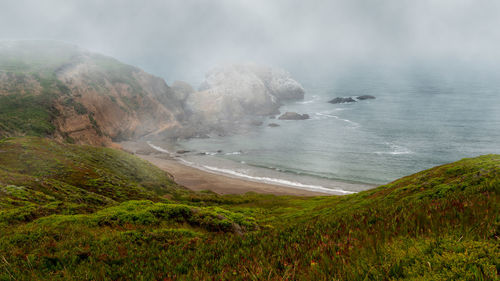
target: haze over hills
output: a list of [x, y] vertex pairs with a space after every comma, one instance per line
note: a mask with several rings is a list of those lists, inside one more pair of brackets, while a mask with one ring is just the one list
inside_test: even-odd
[[99, 145], [109, 145], [112, 140], [144, 136], [150, 134], [159, 134], [164, 131], [179, 126], [185, 115], [181, 103], [175, 96], [174, 92], [162, 79], [146, 73], [138, 68], [121, 63], [112, 58], [88, 52], [68, 44], [49, 41], [7, 41], [0, 43], [0, 69], [1, 91], [0, 89], [2, 127], [0, 135], [5, 136], [24, 135], [52, 136], [57, 139], [72, 142]]
[[239, 126], [241, 122], [249, 124], [254, 117], [276, 114], [282, 101], [303, 98], [304, 89], [283, 70], [254, 65], [231, 66], [223, 70], [214, 70], [208, 75], [201, 92], [196, 92], [188, 83], [176, 81], [171, 88], [160, 78], [147, 73], [136, 67], [124, 64], [112, 58], [90, 52], [69, 44], [53, 41], [28, 41], [0, 41], [0, 136], [32, 135], [52, 137], [74, 143], [98, 145], [110, 145], [112, 141], [143, 138], [166, 138], [189, 137], [208, 134], [212, 132], [227, 133]]

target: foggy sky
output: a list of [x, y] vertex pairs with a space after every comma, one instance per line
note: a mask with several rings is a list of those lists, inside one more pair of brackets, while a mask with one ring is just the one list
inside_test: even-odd
[[43, 0], [0, 0], [0, 39], [55, 39], [77, 44], [87, 49], [112, 56], [163, 77], [169, 82], [178, 79], [193, 80], [215, 65], [228, 62], [249, 61], [278, 65], [292, 70], [301, 69], [326, 69], [356, 61], [383, 61], [387, 63], [403, 63], [407, 61], [426, 59], [447, 59], [474, 62], [500, 63], [500, 1], [462, 0], [364, 0], [312, 1], [298, 0], [251, 0], [247, 1], [227, 0], [204, 1], [200, 0], [109, 0]]

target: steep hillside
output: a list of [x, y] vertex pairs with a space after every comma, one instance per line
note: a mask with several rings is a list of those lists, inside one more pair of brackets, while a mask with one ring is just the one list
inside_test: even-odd
[[174, 91], [160, 78], [150, 75], [135, 67], [121, 63], [114, 59], [82, 50], [75, 46], [51, 41], [1, 41], [0, 46], [0, 137], [26, 135], [49, 136], [72, 143], [100, 145], [109, 145], [112, 140], [161, 134], [177, 128], [185, 117], [181, 102]]
[[390, 280], [394, 279], [419, 280], [496, 280], [500, 269], [500, 208], [500, 155], [490, 155], [467, 159], [421, 172], [380, 187], [353, 195], [307, 198], [250, 194], [219, 196], [209, 192], [193, 193], [176, 188], [162, 172], [131, 155], [113, 150], [57, 143], [37, 138], [19, 138], [0, 141], [0, 268], [0, 280], [188, 280], [211, 279], [238, 280]]
[[50, 140], [34, 137], [0, 139], [0, 198], [0, 206], [2, 211], [10, 210], [1, 214], [4, 223], [12, 223], [60, 212], [89, 212], [124, 201], [134, 199], [147, 199], [157, 201], [185, 191], [175, 183], [168, 174], [147, 162], [122, 151], [106, 148], [100, 148], [67, 144], [61, 144]]

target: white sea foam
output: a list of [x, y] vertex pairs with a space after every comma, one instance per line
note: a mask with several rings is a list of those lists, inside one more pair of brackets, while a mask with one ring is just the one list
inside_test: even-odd
[[316, 191], [335, 194], [339, 193], [346, 194], [351, 194], [356, 192], [341, 190], [343, 189], [332, 189], [317, 185], [312, 185], [304, 184], [297, 182], [287, 180], [274, 178], [253, 176], [229, 169], [219, 168], [211, 166], [203, 166], [203, 168], [211, 171], [230, 175], [255, 181], [263, 182], [268, 183], [288, 186], [295, 187], [312, 191]]
[[313, 97], [312, 95], [312, 99], [304, 101], [298, 102], [296, 103], [299, 104], [308, 104], [316, 102], [318, 100], [318, 96], [314, 95]]
[[180, 158], [177, 158], [179, 161], [188, 166], [190, 166], [194, 167], [196, 165], [192, 162], [191, 162], [179, 157]]
[[391, 143], [385, 143], [392, 149], [389, 151], [378, 151], [374, 153], [377, 154], [383, 154], [396, 155], [413, 154], [414, 152], [405, 147]]
[[341, 118], [335, 115], [330, 114], [326, 113], [324, 113], [318, 112], [320, 113], [316, 113], [316, 115], [325, 117], [330, 118], [334, 118], [338, 120], [340, 120], [346, 122], [350, 124], [354, 127], [359, 127], [360, 125], [360, 124], [350, 120]]
[[148, 141], [147, 144], [154, 149], [158, 151], [163, 153], [172, 154], [172, 153], [165, 149], [158, 146], [156, 146], [152, 144]]
[[226, 155], [239, 155], [243, 153], [241, 151], [237, 151], [235, 152], [230, 152], [224, 154]]
[[309, 104], [314, 102], [316, 100], [311, 99], [313, 100], [301, 101], [303, 102], [296, 102], [299, 104]]

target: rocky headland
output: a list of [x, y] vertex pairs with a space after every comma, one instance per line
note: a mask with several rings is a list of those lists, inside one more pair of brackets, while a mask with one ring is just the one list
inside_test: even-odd
[[184, 124], [187, 116], [182, 105], [181, 93], [169, 87], [163, 79], [149, 74], [138, 68], [124, 64], [112, 58], [92, 53], [69, 44], [50, 41], [7, 41], [0, 44], [0, 137], [27, 135], [47, 136], [63, 141], [74, 143], [110, 146], [114, 140], [135, 139], [155, 135], [165, 135], [178, 129]]
[[198, 137], [207, 137], [213, 134], [224, 135], [243, 129], [262, 125], [264, 118], [278, 115], [280, 106], [286, 101], [304, 99], [304, 88], [282, 69], [254, 64], [236, 64], [216, 68], [208, 72], [197, 91], [187, 82], [175, 81], [170, 87], [163, 79], [147, 73], [136, 67], [125, 64], [112, 58], [90, 52], [73, 45], [52, 41], [5, 41], [0, 43], [0, 137], [32, 135], [47, 137], [72, 143], [111, 146], [113, 142], [134, 139], [172, 139]]

